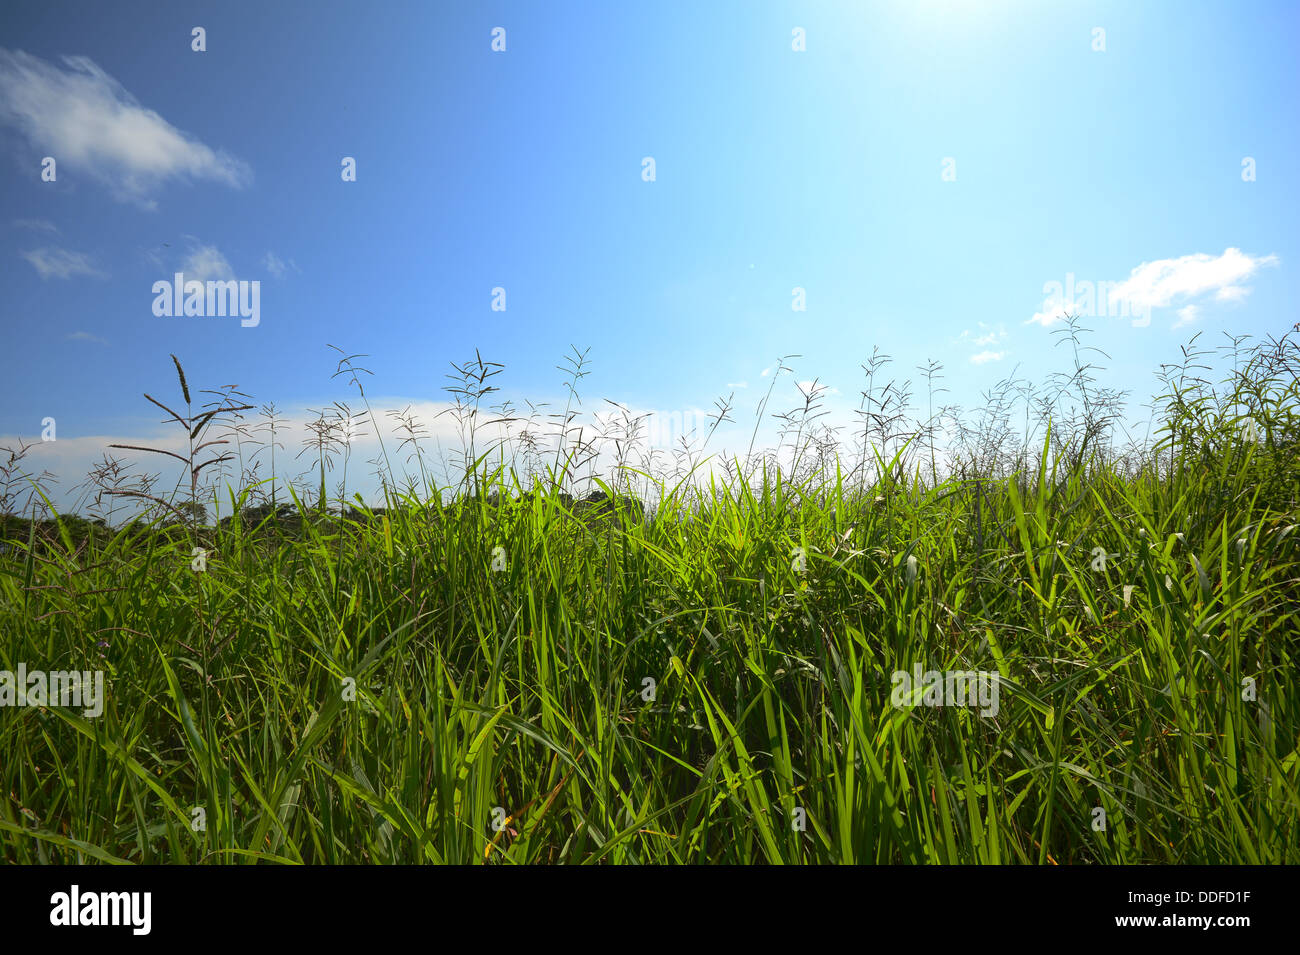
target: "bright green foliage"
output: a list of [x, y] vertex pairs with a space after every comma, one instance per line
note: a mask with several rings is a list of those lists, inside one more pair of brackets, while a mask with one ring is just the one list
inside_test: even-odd
[[[499, 474], [472, 500], [436, 507], [394, 494], [383, 512], [326, 516], [303, 503], [289, 533], [270, 519], [89, 538], [32, 535], [0, 560], [0, 668], [105, 669], [107, 706], [98, 720], [66, 708], [0, 708], [0, 859], [10, 862], [609, 863], [1300, 863], [1300, 776], [1296, 609], [1300, 606], [1299, 473], [1290, 403], [1276, 406], [1259, 442], [1233, 441], [1234, 421], [1215, 413], [1177, 431], [1163, 464], [1124, 473], [1093, 455], [1043, 454], [1018, 474], [924, 484], [920, 467], [851, 492], [843, 481], [791, 483], [773, 475], [687, 503], [662, 485], [659, 516], [690, 507], [691, 521], [589, 507], [553, 492], [509, 502], [517, 487]], [[997, 671], [1003, 679], [996, 717], [969, 707], [892, 707], [891, 673], [923, 669]], [[196, 540], [210, 550], [204, 573], [190, 569]]]

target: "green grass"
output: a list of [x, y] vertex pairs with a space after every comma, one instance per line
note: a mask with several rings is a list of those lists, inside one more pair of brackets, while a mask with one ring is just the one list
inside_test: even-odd
[[[439, 505], [392, 492], [384, 512], [323, 515], [304, 503], [291, 532], [271, 521], [90, 537], [32, 533], [0, 561], [0, 668], [105, 669], [108, 701], [100, 719], [55, 706], [0, 709], [0, 858], [8, 862], [353, 863], [1300, 863], [1300, 718], [1295, 705], [1300, 552], [1294, 378], [1283, 380], [1254, 411], [1265, 423], [1260, 443], [1237, 441], [1238, 419], [1178, 394], [1164, 454], [1135, 469], [1048, 437], [1011, 473], [924, 483], [930, 460], [854, 488], [841, 472], [790, 481], [771, 470], [688, 497], [687, 485], [659, 483], [660, 515], [690, 508], [689, 522], [584, 508], [553, 492], [506, 504], [478, 497]], [[1000, 708], [993, 718], [967, 707], [892, 707], [891, 673], [922, 668], [999, 671]], [[481, 490], [518, 494], [512, 475], [498, 471]], [[210, 549], [205, 572], [190, 569], [195, 544]], [[493, 570], [493, 548], [504, 548], [505, 570]], [[1112, 555], [1094, 571], [1094, 547]]]

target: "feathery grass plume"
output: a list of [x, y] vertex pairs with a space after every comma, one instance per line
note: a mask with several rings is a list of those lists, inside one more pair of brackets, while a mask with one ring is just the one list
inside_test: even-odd
[[[168, 421], [174, 421], [185, 430], [188, 453], [184, 455], [164, 449], [118, 443], [109, 444], [113, 448], [142, 451], [163, 455], [183, 463], [190, 480], [189, 501], [179, 503], [142, 490], [115, 488], [100, 488], [103, 494], [124, 496], [148, 502], [148, 506], [156, 505], [179, 518], [183, 525], [197, 525], [207, 508], [198, 499], [198, 481], [200, 473], [207, 467], [223, 464], [233, 456], [225, 454], [212, 457], [205, 461], [197, 461], [197, 453], [210, 446], [229, 444], [226, 439], [202, 440], [203, 435], [218, 413], [250, 410], [252, 406], [225, 401], [218, 407], [188, 417], [182, 416], [145, 392], [144, 397], [169, 415]], [[173, 353], [173, 360], [188, 410], [191, 404], [190, 394], [180, 362]]]
[[187, 405], [191, 404], [191, 399], [186, 379], [181, 364], [175, 355], [171, 354], [177, 373], [183, 396]]

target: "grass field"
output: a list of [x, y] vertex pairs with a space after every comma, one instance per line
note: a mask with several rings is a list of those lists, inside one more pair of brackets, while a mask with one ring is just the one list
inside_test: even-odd
[[[209, 526], [182, 519], [191, 488], [157, 508], [153, 525], [108, 528], [8, 518], [9, 551], [0, 558], [0, 669], [104, 670], [107, 700], [97, 719], [72, 706], [0, 708], [0, 859], [10, 862], [351, 863], [1300, 863], [1300, 720], [1296, 695], [1300, 572], [1297, 346], [1287, 338], [1242, 354], [1224, 385], [1210, 386], [1185, 365], [1170, 372], [1149, 446], [1115, 450], [1111, 397], [1091, 389], [1084, 365], [1051, 402], [1027, 437], [987, 410], [936, 465], [931, 424], [879, 433], [892, 420], [888, 396], [870, 389], [859, 462], [827, 451], [806, 408], [790, 433], [791, 467], [748, 456], [729, 460], [731, 479], [696, 482], [623, 465], [607, 474], [609, 491], [655, 504], [589, 503], [562, 493], [574, 452], [561, 428], [551, 469], [487, 467], [492, 450], [466, 443], [476, 484], [390, 492], [384, 509], [326, 507], [302, 488], [278, 487], [280, 511]], [[968, 706], [893, 705], [893, 674], [921, 669], [996, 674], [996, 714]], [[183, 377], [175, 404], [195, 447], [226, 417], [193, 410]], [[483, 365], [461, 393], [468, 408], [484, 398]], [[265, 481], [235, 491], [240, 510], [261, 502]], [[178, 453], [196, 468], [212, 451]]]

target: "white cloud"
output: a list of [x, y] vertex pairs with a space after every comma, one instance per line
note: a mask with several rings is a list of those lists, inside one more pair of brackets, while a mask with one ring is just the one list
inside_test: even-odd
[[143, 107], [122, 85], [86, 56], [63, 56], [63, 67], [20, 51], [0, 50], [0, 124], [17, 128], [37, 154], [54, 156], [62, 168], [85, 172], [106, 184], [117, 199], [135, 201], [150, 209], [155, 205], [148, 195], [167, 180], [208, 180], [239, 188], [251, 180], [251, 167], [221, 150], [214, 150], [171, 125], [154, 110]]
[[739, 382], [730, 382], [726, 384], [726, 387], [736, 389], [744, 389], [749, 387], [747, 381], [743, 381]]
[[235, 279], [235, 273], [224, 256], [215, 246], [201, 245], [193, 248], [181, 267], [186, 282], [193, 280], [203, 282], [214, 280], [226, 281]]
[[998, 361], [1002, 360], [1006, 353], [1004, 352], [996, 352], [989, 350], [985, 350], [970, 357], [970, 362], [979, 365], [992, 361]]
[[1176, 311], [1180, 319], [1171, 327], [1176, 329], [1192, 323], [1197, 319], [1199, 312], [1198, 306], [1194, 305], [1188, 305]]
[[1230, 248], [1218, 257], [1203, 253], [1145, 263], [1132, 270], [1131, 276], [1111, 292], [1111, 300], [1126, 301], [1140, 306], [1167, 307], [1175, 301], [1214, 292], [1220, 301], [1238, 300], [1250, 291], [1240, 283], [1252, 277], [1261, 266], [1278, 264], [1277, 255], [1253, 257], [1235, 248]]
[[1251, 291], [1244, 283], [1262, 267], [1279, 264], [1277, 255], [1252, 256], [1236, 248], [1228, 248], [1219, 256], [1201, 253], [1143, 263], [1131, 270], [1129, 277], [1121, 281], [1076, 281], [1071, 273], [1064, 286], [1058, 282], [1048, 282], [1044, 289], [1054, 288], [1040, 309], [1024, 323], [1048, 327], [1062, 320], [1065, 313], [1087, 316], [1131, 317], [1135, 326], [1148, 326], [1152, 308], [1164, 308], [1212, 293], [1216, 300], [1225, 302], [1240, 301]]
[[20, 253], [20, 255], [35, 267], [42, 279], [56, 278], [67, 279], [77, 275], [82, 275], [98, 278], [108, 278], [108, 274], [95, 267], [87, 255], [59, 248], [45, 247]]

